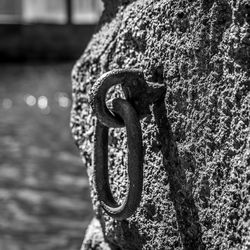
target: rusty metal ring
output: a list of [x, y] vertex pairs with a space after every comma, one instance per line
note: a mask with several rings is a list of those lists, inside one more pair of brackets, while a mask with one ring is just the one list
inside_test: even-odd
[[105, 126], [98, 120], [97, 121], [95, 136], [94, 163], [94, 178], [97, 194], [102, 207], [106, 212], [106, 213], [112, 217], [120, 220], [128, 218], [134, 213], [140, 202], [143, 184], [143, 157], [142, 136], [140, 122], [137, 114], [134, 108], [130, 104], [129, 102], [123, 99], [114, 99], [113, 104], [114, 112], [118, 115], [125, 124], [127, 135], [128, 157], [128, 189], [126, 197], [120, 205], [115, 201], [110, 188], [108, 169], [108, 132], [109, 128]]
[[106, 103], [106, 95], [109, 89], [113, 86], [119, 84], [123, 84], [126, 82], [137, 81], [137, 82], [141, 81], [145, 81], [142, 71], [135, 69], [120, 69], [118, 70], [113, 70], [102, 75], [96, 82], [93, 86], [91, 90], [91, 96], [90, 103], [94, 112], [101, 123], [108, 127], [124, 127], [124, 123], [120, 117], [113, 113], [107, 108]]

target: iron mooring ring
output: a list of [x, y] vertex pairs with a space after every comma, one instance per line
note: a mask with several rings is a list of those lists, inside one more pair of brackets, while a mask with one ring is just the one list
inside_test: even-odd
[[[115, 70], [108, 72], [101, 76], [93, 86], [91, 92], [91, 105], [95, 115], [97, 116], [97, 120], [95, 132], [94, 151], [94, 182], [98, 198], [102, 207], [107, 214], [116, 219], [121, 220], [125, 219], [133, 215], [140, 203], [143, 185], [143, 156], [142, 135], [140, 123], [140, 118], [149, 112], [149, 105], [164, 97], [165, 93], [165, 87], [156, 83], [146, 82], [143, 75], [142, 71], [134, 69], [124, 69], [120, 70]], [[113, 196], [110, 187], [108, 169], [108, 132], [110, 127], [123, 127], [126, 126], [128, 151], [128, 190], [125, 198], [120, 206]], [[112, 100], [113, 107], [112, 112], [106, 107], [106, 94], [111, 87], [121, 83], [126, 99], [126, 100], [119, 98]]]
[[117, 219], [125, 219], [129, 217], [134, 213], [140, 202], [143, 183], [143, 157], [142, 136], [140, 124], [137, 113], [134, 109], [126, 100], [120, 99], [115, 99], [113, 102], [114, 112], [118, 114], [121, 117], [125, 124], [127, 134], [128, 156], [128, 191], [125, 199], [121, 205], [118, 205], [114, 198], [110, 189], [108, 171], [108, 132], [109, 128], [105, 126], [99, 121], [97, 121], [96, 129], [95, 133], [94, 168], [95, 183], [97, 192], [101, 205], [108, 215]]

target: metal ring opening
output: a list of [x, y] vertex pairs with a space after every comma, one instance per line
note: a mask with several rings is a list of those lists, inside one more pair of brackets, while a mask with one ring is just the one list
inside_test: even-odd
[[134, 213], [140, 202], [141, 198], [143, 183], [143, 155], [142, 136], [140, 122], [137, 113], [127, 100], [119, 99], [115, 99], [113, 102], [114, 112], [118, 114], [125, 124], [127, 135], [128, 157], [128, 189], [126, 197], [120, 206], [115, 200], [112, 194], [109, 183], [108, 166], [108, 132], [109, 128], [105, 126], [98, 120], [97, 121], [95, 136], [94, 163], [94, 169], [95, 183], [97, 194], [102, 206], [106, 213], [112, 217], [120, 220], [128, 218]]

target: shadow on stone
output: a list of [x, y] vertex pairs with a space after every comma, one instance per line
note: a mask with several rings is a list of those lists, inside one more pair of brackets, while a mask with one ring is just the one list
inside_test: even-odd
[[178, 223], [179, 230], [183, 246], [185, 250], [192, 249], [205, 249], [206, 247], [202, 241], [202, 237], [201, 226], [199, 221], [198, 210], [195, 205], [194, 199], [192, 195], [192, 191], [188, 184], [184, 169], [181, 164], [181, 159], [179, 155], [176, 143], [168, 119], [166, 115], [167, 114], [165, 106], [164, 101], [160, 101], [159, 103], [154, 106], [154, 113], [160, 136], [159, 136], [162, 146], [161, 150], [163, 155], [163, 162], [166, 170], [169, 176], [170, 190], [170, 196], [174, 206]]

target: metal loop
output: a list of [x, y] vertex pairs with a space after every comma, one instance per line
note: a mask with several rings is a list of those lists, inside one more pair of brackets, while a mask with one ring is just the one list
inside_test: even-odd
[[140, 202], [143, 184], [143, 157], [142, 136], [140, 122], [137, 114], [135, 110], [128, 101], [121, 99], [115, 99], [113, 102], [114, 112], [120, 116], [126, 127], [127, 136], [128, 156], [128, 191], [125, 199], [120, 205], [116, 202], [112, 194], [109, 183], [108, 166], [108, 132], [109, 128], [105, 126], [98, 120], [97, 121], [95, 136], [94, 163], [94, 178], [97, 194], [102, 206], [106, 213], [112, 217], [120, 220], [128, 218], [134, 213]]
[[[161, 84], [146, 81], [142, 71], [135, 69], [121, 69], [119, 70], [113, 70], [101, 76], [93, 86], [91, 90], [91, 97], [90, 102], [95, 115], [97, 116], [97, 122], [95, 134], [94, 163], [94, 178], [97, 194], [103, 208], [111, 217], [118, 219], [125, 219], [129, 217], [134, 213], [140, 202], [143, 184], [143, 159], [142, 136], [139, 119], [150, 113], [150, 105], [164, 99], [166, 88]], [[128, 155], [128, 191], [126, 197], [120, 206], [115, 200], [112, 194], [109, 183], [108, 166], [108, 133], [109, 127], [124, 127], [125, 125], [127, 133]], [[116, 99], [112, 101], [113, 107], [112, 112], [106, 107], [106, 94], [111, 87], [121, 83], [126, 100], [120, 99]]]
[[101, 123], [108, 127], [124, 127], [124, 123], [120, 117], [110, 112], [106, 105], [106, 95], [109, 89], [113, 86], [119, 84], [123, 84], [126, 82], [144, 81], [143, 73], [139, 70], [135, 69], [122, 69], [118, 70], [114, 70], [106, 73], [101, 76], [93, 86], [91, 92], [91, 98], [90, 103], [94, 112]]

